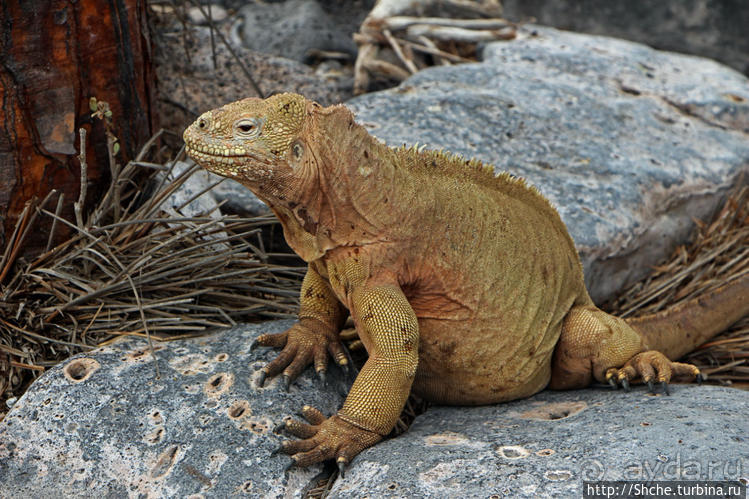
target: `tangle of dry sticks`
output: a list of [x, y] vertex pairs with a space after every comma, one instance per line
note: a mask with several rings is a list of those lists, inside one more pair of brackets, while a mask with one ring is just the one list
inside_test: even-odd
[[[53, 212], [46, 208], [55, 192], [41, 202], [31, 201], [21, 215], [15, 233], [0, 257], [0, 399], [21, 395], [27, 385], [48, 367], [76, 353], [98, 347], [122, 335], [149, 336], [158, 341], [182, 338], [244, 321], [296, 316], [299, 285], [305, 272], [300, 260], [291, 258], [292, 265], [273, 263], [283, 256], [265, 251], [260, 232], [279, 223], [271, 216], [243, 218], [212, 212], [186, 216], [164, 204], [197, 169], [193, 168], [176, 175], [171, 172], [172, 160], [161, 166], [144, 160], [156, 140], [156, 136], [133, 162], [116, 169], [107, 191], [87, 218], [76, 209], [76, 222], [59, 217], [61, 202]], [[24, 239], [45, 216], [54, 220], [56, 226], [70, 226], [73, 236], [28, 262], [20, 257]]]

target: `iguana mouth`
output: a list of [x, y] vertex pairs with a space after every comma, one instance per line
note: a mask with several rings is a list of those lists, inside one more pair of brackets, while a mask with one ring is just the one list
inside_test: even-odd
[[248, 151], [245, 149], [240, 147], [214, 146], [207, 145], [203, 143], [190, 141], [191, 142], [186, 142], [186, 152], [191, 156], [218, 158], [236, 158], [249, 157]]

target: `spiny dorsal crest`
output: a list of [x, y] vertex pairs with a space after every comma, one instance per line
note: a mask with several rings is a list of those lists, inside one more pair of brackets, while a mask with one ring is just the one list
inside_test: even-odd
[[534, 185], [527, 183], [525, 179], [504, 171], [495, 174], [495, 167], [474, 158], [466, 159], [459, 154], [443, 150], [425, 150], [426, 145], [415, 144], [409, 147], [405, 145], [392, 148], [397, 154], [406, 159], [405, 164], [411, 165], [412, 168], [420, 168], [427, 175], [442, 175], [457, 178], [464, 181], [472, 181], [479, 185], [498, 190], [507, 194], [519, 196], [527, 194], [542, 201], [542, 204], [557, 212], [551, 203]]

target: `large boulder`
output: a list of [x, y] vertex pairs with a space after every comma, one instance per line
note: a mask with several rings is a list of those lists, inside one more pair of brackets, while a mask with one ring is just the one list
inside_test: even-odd
[[254, 386], [260, 369], [276, 355], [269, 349], [249, 350], [254, 338], [261, 333], [283, 331], [292, 321], [278, 321], [254, 325], [239, 326], [215, 335], [155, 345], [156, 360], [151, 356], [146, 340], [126, 340], [72, 358], [49, 370], [17, 401], [0, 425], [0, 497], [81, 497], [105, 492], [108, 497], [142, 496], [157, 497], [183, 497], [205, 493], [217, 497], [240, 495], [275, 497], [286, 496], [299, 497], [322, 468], [284, 470], [291, 460], [283, 455], [270, 457], [282, 438], [273, 430], [287, 417], [296, 413], [307, 403], [330, 415], [340, 407], [346, 387], [337, 368], [331, 368], [331, 385], [324, 388], [309, 369], [285, 393], [277, 378], [267, 381], [264, 388]]
[[672, 388], [672, 396], [648, 394], [642, 386], [629, 393], [602, 388], [565, 392], [543, 392], [526, 400], [486, 407], [436, 407], [417, 418], [407, 433], [366, 450], [357, 457], [345, 480], [337, 480], [329, 497], [581, 497], [583, 481], [616, 480], [732, 480], [747, 479], [746, 461], [749, 444], [749, 420], [743, 416], [749, 409], [749, 392], [734, 389], [710, 386], [683, 385]]
[[420, 143], [477, 158], [530, 180], [556, 205], [581, 254], [591, 295], [598, 302], [609, 299], [626, 286], [640, 279], [650, 268], [688, 238], [693, 228], [692, 218], [708, 219], [725, 197], [726, 190], [749, 171], [749, 80], [740, 74], [708, 59], [657, 51], [643, 45], [610, 38], [564, 32], [550, 28], [528, 26], [520, 30], [517, 40], [488, 44], [481, 63], [432, 68], [419, 72], [395, 89], [360, 96], [348, 102], [371, 133], [391, 145]]
[[515, 21], [523, 21], [532, 18], [541, 24], [568, 30], [615, 37], [645, 43], [661, 50], [668, 50], [713, 58], [749, 76], [749, 40], [745, 28], [749, 23], [749, 3], [742, 0], [630, 0], [626, 2], [604, 2], [597, 0], [502, 0], [505, 18]]

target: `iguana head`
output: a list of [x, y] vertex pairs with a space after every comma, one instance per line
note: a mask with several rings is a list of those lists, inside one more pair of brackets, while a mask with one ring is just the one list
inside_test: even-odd
[[279, 184], [282, 178], [287, 177], [294, 171], [295, 163], [305, 154], [302, 142], [295, 142], [301, 133], [306, 119], [308, 102], [304, 97], [294, 94], [279, 94], [266, 99], [248, 98], [202, 114], [184, 133], [187, 154], [203, 167], [217, 174], [238, 180], [254, 190], [259, 186], [270, 183]]
[[391, 226], [397, 214], [391, 210], [395, 180], [395, 166], [389, 159], [389, 149], [368, 134], [364, 127], [356, 124], [352, 113], [342, 105], [324, 107], [297, 94], [279, 94], [263, 100], [254, 98], [237, 101], [203, 114], [183, 133], [187, 152], [198, 164], [210, 171], [239, 181], [269, 205], [282, 223], [287, 242], [305, 261], [313, 261], [332, 248], [367, 244], [384, 239], [382, 226]]
[[[271, 207], [283, 224], [286, 239], [295, 251], [308, 261], [318, 257], [327, 250], [341, 244], [351, 244], [348, 235], [358, 223], [350, 219], [358, 212], [351, 209], [351, 198], [363, 199], [360, 192], [370, 189], [361, 182], [350, 183], [346, 169], [361, 162], [360, 155], [369, 155], [367, 149], [361, 148], [361, 141], [368, 136], [365, 130], [354, 123], [353, 114], [343, 106], [324, 107], [297, 94], [279, 94], [263, 100], [250, 97], [202, 114], [184, 133], [187, 154], [203, 167], [217, 174], [235, 179], [250, 189]], [[350, 140], [354, 140], [356, 147], [349, 145]]]

